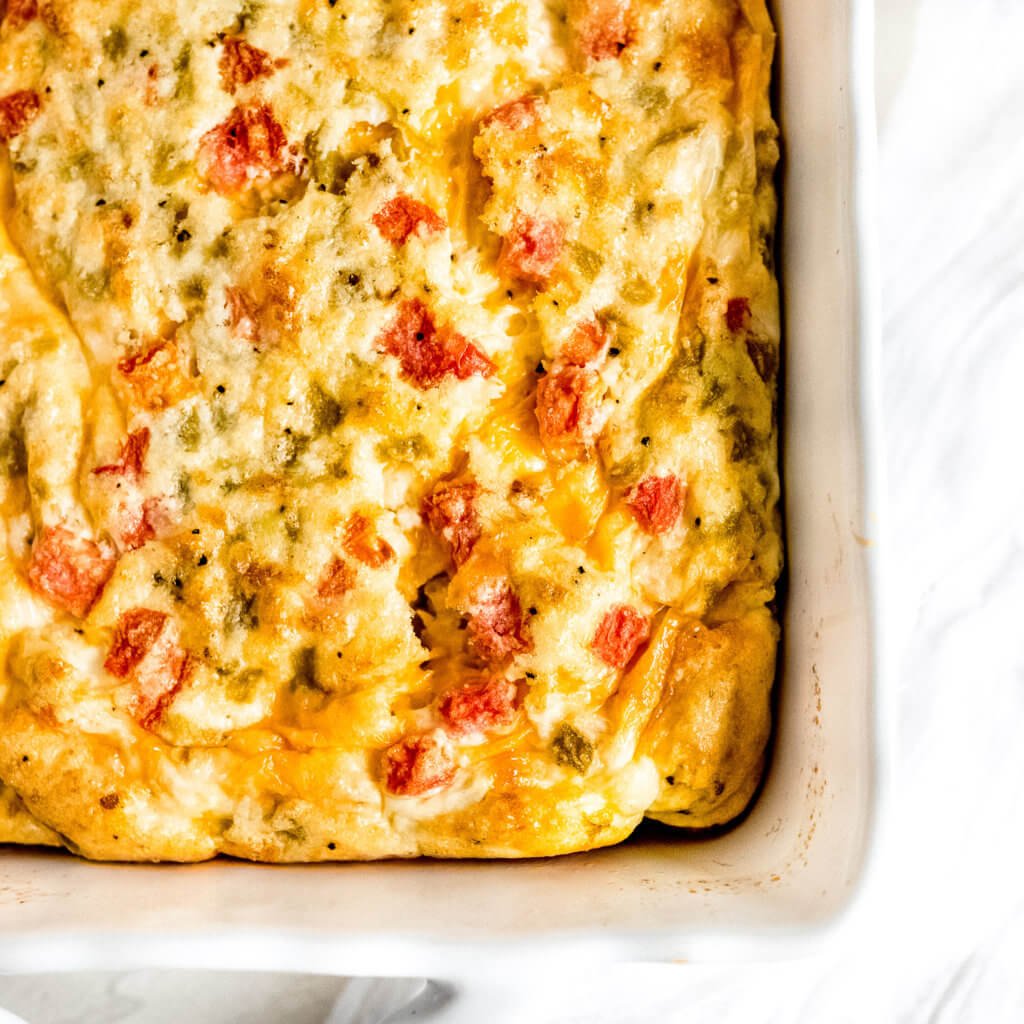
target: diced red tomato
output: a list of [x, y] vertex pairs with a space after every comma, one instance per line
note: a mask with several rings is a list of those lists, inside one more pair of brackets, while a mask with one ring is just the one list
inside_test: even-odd
[[459, 566], [468, 559], [481, 533], [476, 507], [479, 486], [474, 482], [457, 484], [443, 484], [422, 501], [422, 514], [432, 532], [446, 541], [450, 548], [454, 565]]
[[564, 242], [564, 227], [556, 220], [519, 211], [515, 214], [510, 232], [504, 237], [499, 259], [499, 269], [509, 277], [528, 283], [544, 285], [559, 261]]
[[156, 536], [152, 523], [147, 520], [144, 508], [121, 505], [119, 511], [115, 531], [117, 539], [122, 549], [126, 551], [136, 550]]
[[628, 492], [626, 501], [638, 523], [645, 532], [654, 535], [663, 533], [673, 528], [679, 519], [686, 497], [686, 489], [674, 475], [669, 474], [657, 477], [653, 476], [645, 478]]
[[520, 700], [519, 689], [515, 682], [501, 677], [493, 677], [466, 684], [443, 695], [439, 703], [439, 714], [453, 734], [458, 735], [489, 731], [510, 726], [515, 719]]
[[508, 580], [499, 579], [488, 581], [476, 590], [469, 610], [467, 627], [471, 649], [488, 663], [494, 665], [500, 664], [513, 656], [530, 651], [533, 645], [528, 625], [523, 616], [520, 601]]
[[446, 222], [428, 205], [405, 194], [400, 194], [387, 202], [372, 217], [373, 222], [384, 238], [397, 246], [405, 243], [414, 234], [421, 231], [425, 235], [443, 230]]
[[639, 650], [648, 641], [650, 634], [650, 625], [647, 619], [632, 607], [621, 605], [615, 607], [605, 614], [600, 623], [592, 642], [592, 648], [605, 663], [614, 668], [623, 669], [630, 663]]
[[236, 107], [226, 120], [206, 133], [200, 141], [197, 157], [199, 174], [221, 195], [233, 196], [253, 184], [264, 181], [293, 168], [294, 161], [289, 151], [285, 133], [267, 104]]
[[7, 0], [5, 22], [15, 28], [20, 28], [35, 19], [38, 14], [38, 7], [37, 0]]
[[157, 105], [160, 101], [160, 91], [159, 87], [160, 73], [160, 69], [158, 64], [154, 63], [149, 65], [146, 70], [146, 74], [144, 90], [144, 101], [145, 105], [152, 107]]
[[7, 143], [22, 132], [37, 116], [41, 106], [39, 96], [32, 90], [20, 90], [0, 98], [0, 142]]
[[484, 118], [482, 124], [486, 127], [496, 123], [515, 131], [524, 131], [536, 124], [539, 119], [539, 105], [537, 96], [527, 95], [499, 106]]
[[228, 313], [228, 325], [238, 339], [260, 350], [286, 341], [294, 335], [297, 328], [296, 310], [298, 298], [298, 290], [292, 277], [282, 269], [274, 266], [264, 266], [258, 276], [254, 287], [250, 289], [233, 286], [225, 287], [225, 297]]
[[167, 507], [165, 499], [157, 497], [147, 499], [137, 506], [125, 505], [120, 506], [118, 521], [115, 532], [122, 549], [126, 551], [138, 549], [150, 540], [155, 539], [170, 532], [174, 524], [174, 519]]
[[239, 86], [248, 84], [256, 79], [272, 74], [276, 65], [267, 52], [253, 46], [240, 37], [230, 37], [224, 40], [219, 66], [222, 85], [226, 92], [233, 94]]
[[371, 568], [379, 568], [388, 562], [395, 555], [392, 547], [381, 537], [377, 534], [371, 521], [364, 515], [356, 513], [349, 518], [344, 531], [343, 546], [347, 553]]
[[164, 612], [141, 607], [128, 610], [117, 621], [110, 650], [104, 662], [104, 668], [118, 679], [131, 679], [133, 690], [132, 712], [143, 728], [151, 729], [159, 723], [170, 704], [190, 678], [194, 667], [193, 659], [178, 643], [171, 628], [171, 618]]
[[146, 608], [134, 608], [121, 615], [115, 627], [112, 644], [104, 664], [106, 670], [119, 678], [125, 678], [139, 664], [154, 645], [164, 629], [169, 617], [166, 613]]
[[590, 443], [594, 411], [590, 403], [590, 397], [598, 381], [598, 376], [593, 370], [577, 367], [567, 367], [561, 370], [547, 374], [538, 383], [536, 411], [541, 440], [548, 451], [572, 455]]
[[441, 736], [434, 734], [426, 734], [407, 738], [395, 744], [384, 753], [382, 760], [382, 772], [387, 790], [395, 795], [416, 796], [447, 786], [453, 781], [456, 771], [455, 757], [450, 744]]
[[225, 288], [225, 298], [227, 303], [229, 317], [228, 324], [240, 339], [251, 344], [258, 339], [258, 327], [254, 303], [245, 291], [237, 287], [229, 286]]
[[133, 714], [143, 729], [152, 730], [160, 723], [170, 705], [190, 679], [196, 666], [192, 656], [174, 642], [161, 638], [156, 646], [134, 670], [132, 679], [134, 690]]
[[186, 396], [191, 389], [191, 384], [180, 362], [178, 347], [173, 340], [159, 342], [151, 347], [121, 359], [117, 364], [118, 371], [126, 381], [134, 401], [143, 408], [157, 410], [171, 406]]
[[495, 372], [496, 366], [488, 357], [461, 335], [447, 327], [438, 328], [426, 306], [417, 299], [402, 302], [396, 317], [378, 339], [380, 350], [398, 358], [401, 364], [402, 375], [423, 389], [435, 387], [450, 375], [463, 381], [474, 375], [489, 376]]
[[631, 41], [631, 31], [629, 3], [625, 0], [576, 0], [569, 5], [569, 22], [575, 48], [583, 58], [597, 61], [618, 58]]
[[748, 298], [734, 298], [727, 301], [725, 317], [727, 326], [730, 332], [738, 333], [746, 327], [749, 321], [751, 312]]
[[33, 589], [59, 607], [79, 618], [84, 617], [100, 595], [113, 570], [114, 558], [94, 542], [76, 534], [63, 526], [47, 527], [34, 541], [28, 569], [28, 580]]
[[584, 366], [601, 356], [610, 342], [611, 332], [606, 324], [595, 318], [578, 324], [559, 354], [560, 360], [571, 365]]
[[354, 586], [355, 580], [353, 572], [346, 562], [339, 558], [335, 558], [329, 565], [321, 578], [317, 588], [317, 597], [325, 602], [333, 602], [338, 600]]
[[92, 471], [97, 475], [109, 475], [137, 477], [141, 475], [145, 458], [150, 444], [150, 430], [144, 427], [129, 434], [121, 450], [120, 456], [117, 462], [100, 466]]
[[456, 332], [448, 330], [443, 333], [443, 342], [452, 373], [458, 380], [466, 380], [474, 376], [490, 377], [496, 370], [496, 364], [483, 352], [461, 335]]

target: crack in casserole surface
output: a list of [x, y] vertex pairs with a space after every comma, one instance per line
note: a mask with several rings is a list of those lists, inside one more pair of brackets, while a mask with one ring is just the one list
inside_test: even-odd
[[692, 828], [727, 822], [748, 804], [762, 770], [777, 633], [771, 609], [780, 565], [776, 456], [777, 294], [771, 266], [777, 138], [768, 100], [774, 34], [762, 0], [421, 0], [8, 0], [0, 37], [0, 138], [7, 152], [0, 252], [0, 654], [0, 840], [60, 843], [91, 858], [198, 860], [222, 853], [272, 862], [429, 855], [524, 857], [588, 849], [622, 840], [646, 816]]

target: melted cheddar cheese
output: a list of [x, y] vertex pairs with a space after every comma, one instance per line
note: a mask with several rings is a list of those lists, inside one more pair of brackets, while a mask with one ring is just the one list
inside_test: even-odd
[[0, 139], [6, 148], [0, 252], [0, 715], [1, 841], [58, 842], [91, 858], [197, 860], [221, 853], [272, 861], [414, 856], [526, 856], [586, 849], [622, 840], [646, 816], [693, 828], [727, 822], [747, 805], [761, 773], [777, 634], [771, 608], [780, 567], [776, 415], [779, 319], [771, 261], [777, 143], [768, 100], [774, 35], [762, 0], [201, 0], [9, 0], [0, 33]]

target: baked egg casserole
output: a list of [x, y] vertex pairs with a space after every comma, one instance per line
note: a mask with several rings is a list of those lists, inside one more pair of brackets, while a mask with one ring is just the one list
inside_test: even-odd
[[774, 32], [763, 0], [8, 0], [0, 32], [0, 525], [0, 841], [57, 844], [93, 859], [199, 861], [220, 854], [271, 862], [413, 857], [527, 857], [592, 849], [625, 839], [645, 817], [692, 829], [727, 823], [749, 804], [763, 769], [778, 632], [772, 609], [781, 565], [777, 460], [778, 295], [772, 267], [777, 139], [769, 98]]

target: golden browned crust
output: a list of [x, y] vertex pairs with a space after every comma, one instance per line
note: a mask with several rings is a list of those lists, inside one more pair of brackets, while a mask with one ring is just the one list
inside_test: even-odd
[[0, 782], [0, 843], [32, 845], [55, 846], [61, 845], [60, 837], [53, 831], [34, 818], [14, 790]]

